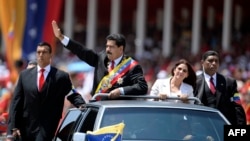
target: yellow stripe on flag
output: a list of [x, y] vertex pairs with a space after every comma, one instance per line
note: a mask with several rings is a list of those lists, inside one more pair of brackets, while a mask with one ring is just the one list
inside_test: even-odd
[[109, 126], [106, 126], [97, 130], [92, 132], [93, 131], [87, 131], [87, 134], [96, 135], [105, 134], [112, 133], [116, 134], [112, 139], [111, 141], [115, 141], [118, 136], [118, 135], [122, 135], [123, 134], [123, 130], [125, 126], [125, 125], [123, 122], [121, 123]]

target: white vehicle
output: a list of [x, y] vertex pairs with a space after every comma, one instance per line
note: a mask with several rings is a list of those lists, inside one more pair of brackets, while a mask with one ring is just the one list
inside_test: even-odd
[[[61, 124], [55, 136], [54, 141], [86, 141], [85, 135], [87, 131], [94, 131], [100, 128], [122, 122], [125, 124], [122, 137], [122, 141], [178, 141], [182, 140], [203, 141], [223, 141], [224, 135], [223, 133], [224, 125], [230, 125], [229, 121], [224, 116], [221, 112], [215, 109], [201, 105], [200, 100], [194, 97], [188, 99], [197, 101], [200, 105], [159, 101], [149, 101], [145, 99], [158, 98], [154, 96], [130, 96], [134, 98], [139, 98], [139, 100], [111, 100], [91, 102], [87, 104], [85, 108], [79, 109], [74, 108], [69, 110], [65, 118]], [[105, 94], [99, 94], [96, 96], [105, 96]]]

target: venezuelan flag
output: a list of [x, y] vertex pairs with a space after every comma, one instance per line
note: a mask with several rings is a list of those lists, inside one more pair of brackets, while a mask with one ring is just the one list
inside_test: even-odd
[[235, 93], [233, 97], [233, 101], [239, 104], [241, 104], [240, 98], [240, 94], [239, 93]]
[[0, 22], [1, 30], [3, 38], [4, 45], [3, 50], [5, 50], [7, 65], [11, 72], [12, 81], [15, 82], [18, 76], [18, 73], [15, 67], [15, 61], [20, 59], [29, 60], [31, 55], [35, 53], [38, 43], [42, 41], [46, 41], [52, 45], [53, 51], [56, 44], [51, 25], [51, 20], [58, 20], [60, 15], [61, 9], [63, 5], [63, 0], [0, 0]]
[[108, 126], [101, 128], [100, 129], [93, 132], [89, 131], [88, 130], [86, 136], [87, 140], [88, 141], [122, 141], [122, 138], [123, 130], [125, 126], [125, 124], [123, 123], [118, 123], [120, 124], [116, 124], [114, 125]]
[[45, 41], [51, 44], [53, 50], [54, 50], [55, 44], [55, 40], [52, 29], [51, 24], [52, 20], [58, 20], [59, 18], [63, 2], [62, 0], [27, 0], [26, 5], [26, 21], [23, 40], [22, 49], [22, 57], [25, 58], [29, 58], [36, 50], [37, 44], [42, 41]]

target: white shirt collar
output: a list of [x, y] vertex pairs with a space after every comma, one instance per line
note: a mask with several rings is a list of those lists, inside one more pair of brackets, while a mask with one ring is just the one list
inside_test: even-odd
[[[210, 80], [210, 78], [211, 76], [207, 74], [205, 72], [203, 73], [206, 81], [209, 82]], [[216, 78], [216, 73], [212, 76], [213, 78], [214, 83], [216, 86], [216, 82], [217, 76]]]
[[[45, 72], [49, 72], [51, 68], [51, 65], [50, 64], [48, 65], [45, 67], [44, 66]], [[37, 70], [39, 73], [42, 68], [39, 66], [37, 66]]]
[[114, 60], [115, 64], [116, 67], [117, 65], [121, 60], [123, 56], [124, 55], [121, 56], [118, 58]]
[[[204, 74], [205, 78], [209, 78], [209, 80], [211, 76], [207, 74], [204, 72]], [[214, 80], [215, 78], [216, 80], [216, 73], [212, 76]]]

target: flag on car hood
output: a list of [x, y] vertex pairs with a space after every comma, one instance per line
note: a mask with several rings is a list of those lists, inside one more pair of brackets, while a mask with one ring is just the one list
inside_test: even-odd
[[109, 126], [104, 127], [92, 132], [93, 131], [87, 131], [87, 136], [86, 134], [87, 141], [122, 141], [122, 136], [123, 130], [125, 126], [125, 124], [124, 123], [121, 123], [117, 124]]

